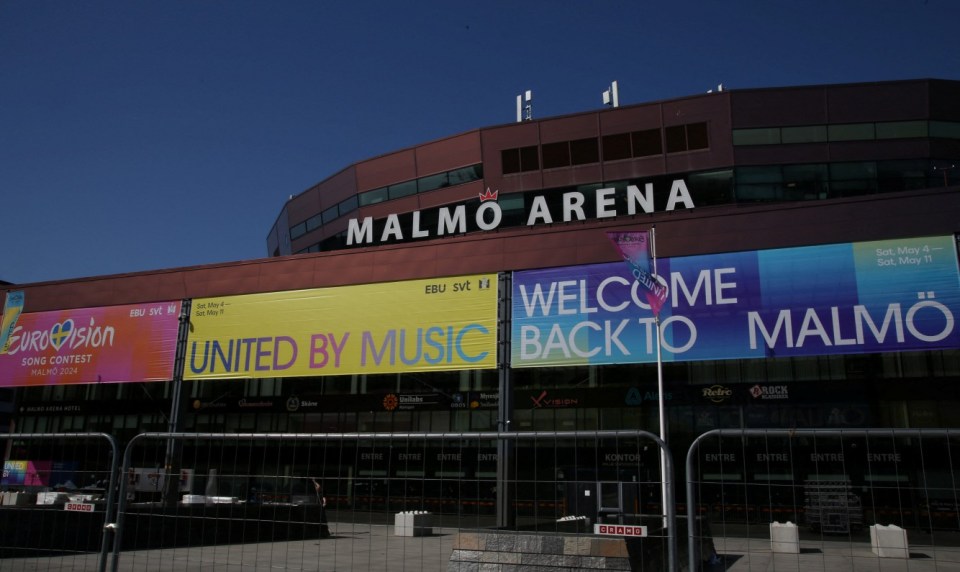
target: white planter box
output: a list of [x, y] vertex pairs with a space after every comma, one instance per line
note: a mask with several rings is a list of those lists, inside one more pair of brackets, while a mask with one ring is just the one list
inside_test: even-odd
[[36, 494], [32, 493], [28, 493], [11, 491], [2, 492], [2, 504], [9, 506], [19, 506], [35, 504], [36, 502]]
[[66, 503], [68, 500], [68, 495], [60, 492], [41, 492], [37, 494], [37, 498], [36, 505], [50, 505]]
[[800, 549], [799, 544], [798, 529], [797, 525], [789, 521], [785, 523], [781, 523], [774, 521], [770, 526], [771, 551], [775, 553], [783, 553], [800, 554]]
[[395, 514], [395, 528], [394, 532], [395, 536], [405, 536], [410, 537], [432, 535], [433, 515], [424, 511], [414, 511], [412, 512], [403, 512]]
[[877, 524], [870, 526], [871, 548], [873, 553], [882, 558], [909, 558], [909, 549], [907, 537], [907, 531], [895, 525], [890, 525], [886, 526]]

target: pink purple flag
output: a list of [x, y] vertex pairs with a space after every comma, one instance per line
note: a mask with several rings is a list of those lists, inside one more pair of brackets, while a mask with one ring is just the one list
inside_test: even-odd
[[668, 288], [663, 279], [652, 273], [651, 266], [651, 258], [649, 244], [650, 237], [648, 231], [636, 231], [622, 232], [612, 231], [607, 233], [608, 237], [616, 247], [631, 270], [632, 274], [642, 288], [653, 313], [658, 316], [661, 308], [668, 298]]

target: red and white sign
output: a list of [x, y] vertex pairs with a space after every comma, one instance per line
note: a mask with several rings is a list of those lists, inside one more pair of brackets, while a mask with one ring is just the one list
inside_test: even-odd
[[605, 535], [635, 537], [647, 537], [647, 526], [620, 525], [594, 524], [594, 534]]
[[69, 511], [84, 512], [94, 512], [95, 508], [95, 505], [90, 503], [72, 502], [66, 502], [63, 510]]

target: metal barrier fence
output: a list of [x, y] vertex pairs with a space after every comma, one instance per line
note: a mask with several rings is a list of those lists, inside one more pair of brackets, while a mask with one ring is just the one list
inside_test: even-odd
[[[623, 570], [631, 556], [622, 550], [624, 531], [649, 530], [643, 557], [649, 570], [676, 569], [676, 532], [664, 529], [663, 522], [674, 522], [673, 482], [666, 483], [668, 515], [661, 514], [660, 450], [666, 451], [667, 474], [673, 474], [670, 451], [656, 435], [642, 431], [572, 431], [566, 432], [238, 434], [150, 433], [135, 436], [126, 447], [122, 464], [112, 570], [177, 570], [185, 566], [255, 568], [260, 565], [289, 570], [474, 570], [482, 558], [504, 563], [543, 566], [565, 562], [565, 568], [596, 567], [606, 558], [619, 558]], [[610, 524], [610, 549], [592, 545], [594, 524]], [[579, 541], [572, 550], [565, 538]], [[497, 522], [504, 513], [510, 522]]]
[[[319, 570], [472, 570], [480, 564], [565, 569], [602, 567], [641, 570], [849, 569], [867, 567], [889, 570], [960, 569], [960, 431], [943, 429], [713, 430], [698, 437], [687, 452], [685, 497], [676, 501], [669, 481], [666, 517], [661, 503], [660, 450], [667, 451], [667, 475], [675, 475], [668, 448], [654, 435], [640, 431], [587, 431], [519, 433], [141, 434], [129, 441], [119, 465], [115, 440], [106, 434], [9, 435], [8, 467], [24, 470], [4, 477], [4, 501], [24, 502], [31, 487], [70, 490], [50, 493], [55, 505], [9, 504], [0, 510], [0, 570], [181, 570], [185, 568]], [[881, 562], [870, 537], [873, 525], [903, 530], [901, 558]], [[770, 523], [789, 523], [796, 538], [786, 543]], [[65, 511], [66, 502], [93, 507], [93, 512]], [[686, 528], [687, 549], [678, 554], [675, 543]], [[674, 505], [684, 508], [685, 518], [675, 522]], [[648, 537], [635, 539], [639, 526], [645, 526]]]
[[18, 558], [24, 569], [36, 569], [37, 559], [57, 555], [59, 568], [95, 569], [103, 572], [106, 568], [111, 528], [107, 527], [114, 515], [118, 451], [116, 440], [110, 435], [102, 433], [27, 434], [4, 434], [9, 447], [4, 461], [2, 504], [0, 522], [0, 570], [16, 570]]
[[[719, 429], [700, 435], [689, 448], [686, 459], [686, 482], [688, 554], [702, 553], [702, 546], [716, 540], [727, 557], [744, 559], [731, 569], [731, 562], [719, 562], [726, 570], [776, 567], [842, 570], [869, 565], [861, 561], [893, 555], [901, 560], [884, 562], [884, 570], [905, 570], [926, 562], [930, 569], [960, 569], [960, 431], [945, 429]], [[698, 532], [693, 525], [698, 519], [710, 528]], [[894, 539], [894, 546], [884, 546], [886, 536]], [[690, 560], [703, 563], [703, 557]]]

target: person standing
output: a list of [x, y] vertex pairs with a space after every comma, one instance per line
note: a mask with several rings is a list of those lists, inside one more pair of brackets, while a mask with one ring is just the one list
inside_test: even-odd
[[330, 534], [327, 517], [326, 510], [327, 501], [324, 495], [321, 483], [314, 478], [312, 479], [315, 489], [320, 512], [320, 539], [329, 538]]

